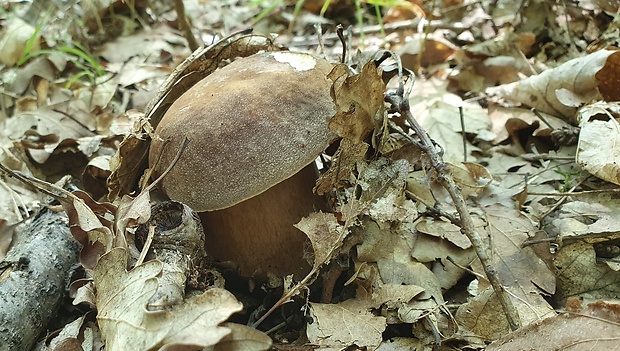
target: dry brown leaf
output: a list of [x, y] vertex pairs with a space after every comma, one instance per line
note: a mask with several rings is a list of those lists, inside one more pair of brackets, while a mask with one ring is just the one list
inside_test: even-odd
[[123, 350], [144, 350], [151, 349], [172, 350], [184, 347], [199, 349], [215, 345], [232, 331], [228, 328], [219, 325], [225, 321], [234, 313], [241, 310], [242, 306], [230, 292], [217, 288], [208, 290], [202, 294], [185, 299], [182, 304], [173, 306], [167, 311], [146, 311], [146, 305], [158, 287], [158, 277], [163, 267], [159, 261], [150, 261], [136, 267], [130, 271], [126, 270], [128, 258], [127, 250], [116, 248], [102, 256], [94, 272], [94, 280], [97, 287], [97, 298], [98, 322], [108, 351]]
[[456, 46], [444, 38], [442, 34], [438, 32], [432, 33], [417, 33], [412, 35], [407, 38], [408, 42], [394, 51], [401, 57], [403, 67], [408, 68], [414, 71], [420, 68], [443, 63], [459, 49]]
[[321, 347], [327, 347], [343, 349], [353, 345], [371, 350], [377, 349], [382, 340], [382, 334], [386, 327], [386, 319], [383, 317], [376, 316], [369, 312], [370, 306], [368, 301], [352, 299], [336, 304], [328, 304], [310, 303], [310, 315], [313, 321], [307, 325], [307, 335], [310, 342]]
[[[577, 107], [573, 101], [584, 102], [590, 101], [599, 95], [598, 84], [595, 76], [603, 67], [608, 57], [616, 51], [609, 50], [601, 50], [587, 56], [571, 60], [555, 68], [546, 70], [542, 73], [520, 81], [486, 89], [488, 94], [500, 96], [526, 105], [561, 118], [574, 125], [578, 124], [576, 113]], [[560, 99], [558, 93], [571, 94], [570, 101]]]
[[330, 213], [318, 212], [320, 213], [312, 213], [308, 216], [304, 218], [294, 226], [302, 231], [309, 239], [312, 245], [314, 258], [313, 267], [313, 271], [317, 270], [324, 264], [330, 261], [333, 255], [342, 244], [345, 237], [348, 232], [348, 229], [339, 224], [334, 215]]
[[380, 128], [383, 124], [384, 112], [384, 97], [385, 87], [381, 75], [381, 70], [375, 66], [374, 62], [370, 61], [364, 65], [361, 72], [357, 75], [349, 76], [349, 68], [343, 64], [337, 65], [328, 76], [334, 83], [332, 94], [336, 107], [336, 114], [330, 120], [328, 124], [329, 129], [345, 139], [351, 139], [354, 143], [358, 143], [366, 139], [372, 131]]
[[593, 350], [616, 350], [620, 342], [620, 306], [616, 303], [599, 301], [589, 304], [585, 307], [571, 310], [520, 329], [502, 337], [494, 342], [485, 349], [489, 351], [510, 351], [533, 350], [544, 351], [565, 350], [570, 351]]
[[611, 54], [607, 59], [602, 69], [596, 73], [595, 77], [599, 83], [598, 88], [604, 100], [608, 102], [616, 101], [620, 101], [620, 51]]
[[620, 272], [612, 270], [609, 266], [597, 262], [596, 253], [592, 244], [581, 242], [576, 243], [565, 246], [556, 254], [554, 261], [558, 283], [556, 298], [561, 301], [569, 297], [581, 297], [589, 299], [604, 299], [612, 297], [616, 298], [620, 296]]
[[313, 190], [319, 195], [323, 195], [330, 192], [340, 189], [348, 184], [346, 181], [350, 179], [356, 166], [357, 162], [363, 159], [370, 145], [363, 142], [356, 143], [349, 139], [342, 139], [338, 149], [332, 158], [330, 167], [328, 171], [320, 175], [317, 184]]

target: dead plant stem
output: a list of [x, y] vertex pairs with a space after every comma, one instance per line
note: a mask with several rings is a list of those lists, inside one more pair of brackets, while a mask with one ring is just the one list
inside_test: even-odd
[[499, 279], [497, 271], [493, 265], [485, 243], [479, 233], [475, 230], [475, 226], [467, 208], [465, 202], [459, 189], [451, 176], [448, 168], [437, 151], [434, 143], [426, 132], [415, 119], [411, 113], [408, 100], [408, 96], [398, 96], [399, 94], [388, 94], [386, 98], [401, 114], [405, 116], [412, 129], [419, 138], [422, 149], [428, 156], [432, 166], [437, 173], [439, 181], [448, 192], [460, 217], [461, 231], [468, 237], [478, 256], [484, 269], [486, 276], [495, 292], [498, 299], [503, 309], [511, 329], [514, 330], [518, 329], [521, 325], [518, 313], [511, 301], [507, 292]]

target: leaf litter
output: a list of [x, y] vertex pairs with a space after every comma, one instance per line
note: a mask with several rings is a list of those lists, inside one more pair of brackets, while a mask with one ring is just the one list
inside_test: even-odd
[[[69, 216], [73, 235], [84, 245], [81, 257], [94, 297], [83, 299], [97, 305], [99, 322], [66, 326], [68, 339], [82, 338], [82, 347], [102, 340], [109, 349], [170, 349], [184, 345], [194, 347], [267, 349], [273, 340], [277, 349], [294, 340], [319, 349], [343, 349], [354, 346], [370, 349], [394, 349], [415, 346], [421, 349], [484, 349], [522, 349], [530, 343], [539, 349], [573, 348], [617, 342], [618, 257], [617, 200], [617, 88], [613, 83], [618, 75], [617, 50], [603, 48], [617, 43], [617, 5], [597, 1], [568, 13], [557, 3], [533, 3], [524, 8], [511, 10], [509, 1], [495, 8], [465, 6], [454, 12], [411, 1], [408, 9], [384, 18], [387, 29], [394, 20], [415, 21], [434, 15], [424, 31], [405, 23], [378, 40], [370, 34], [353, 40], [370, 52], [378, 42], [397, 52], [404, 68], [418, 73], [409, 96], [410, 111], [433, 139], [465, 201], [503, 285], [524, 327], [513, 333], [475, 252], [460, 226], [454, 202], [442, 187], [439, 173], [430, 166], [429, 156], [407, 140], [416, 136], [400, 114], [385, 108], [383, 95], [395, 82], [378, 78], [391, 71], [388, 63], [368, 60], [335, 68], [334, 93], [339, 112], [329, 125], [343, 138], [337, 151], [325, 156], [330, 167], [317, 184], [316, 191], [332, 198], [334, 211], [311, 213], [296, 226], [309, 237], [312, 273], [300, 282], [288, 282], [278, 307], [290, 315], [302, 315], [309, 319], [291, 330], [266, 327], [276, 314], [262, 314], [266, 325], [254, 324], [271, 336], [227, 321], [241, 309], [240, 298], [221, 288], [211, 288], [162, 313], [144, 310], [161, 277], [161, 261], [151, 260], [131, 268], [136, 249], [128, 238], [150, 217], [148, 191], [138, 195], [142, 145], [154, 126], [132, 117], [129, 105], [144, 110], [154, 123], [181, 92], [228, 59], [278, 47], [265, 37], [253, 36], [230, 40], [223, 54], [197, 66], [188, 61], [184, 74], [165, 79], [188, 53], [181, 35], [165, 23], [131, 30], [108, 40], [91, 54], [103, 63], [104, 75], [92, 79], [72, 80], [85, 58], [42, 52], [24, 65], [17, 65], [26, 48], [36, 53], [43, 45], [53, 50], [56, 39], [30, 25], [16, 21], [6, 27], [2, 39], [2, 80], [7, 88], [0, 120], [3, 126], [0, 160], [3, 166], [0, 239], [10, 238], [11, 229], [41, 207], [37, 188], [60, 199]], [[191, 15], [196, 24], [230, 33], [244, 28], [247, 12], [231, 2], [218, 20]], [[67, 173], [82, 179], [86, 192], [61, 192], [51, 184]], [[262, 23], [289, 40], [313, 35], [297, 20], [295, 32], [285, 31], [280, 22]], [[553, 142], [552, 134], [578, 127], [576, 146]], [[337, 41], [325, 35], [325, 56], [337, 57], [342, 50]], [[315, 298], [314, 289], [330, 290], [328, 302]], [[334, 284], [327, 284], [328, 271], [338, 272]], [[105, 202], [109, 184], [114, 204]], [[92, 67], [82, 71], [87, 78], [97, 69]], [[547, 39], [540, 39], [541, 28], [548, 28]], [[69, 330], [77, 327], [85, 332], [82, 337]], [[516, 13], [528, 21], [512, 22]], [[506, 30], [494, 26], [513, 22]], [[13, 35], [18, 26], [23, 37]], [[257, 306], [270, 309], [275, 303]], [[591, 21], [595, 12], [601, 21]]]

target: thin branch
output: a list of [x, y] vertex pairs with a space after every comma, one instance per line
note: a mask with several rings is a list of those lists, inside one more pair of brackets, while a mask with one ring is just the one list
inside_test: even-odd
[[188, 22], [186, 17], [184, 5], [182, 0], [175, 0], [175, 9], [176, 9], [179, 26], [184, 36], [188, 43], [189, 48], [192, 52], [198, 49], [200, 46], [192, 32], [191, 28]]
[[420, 141], [413, 144], [422, 148], [420, 149], [428, 155], [432, 166], [438, 174], [438, 180], [447, 191], [452, 199], [460, 218], [461, 230], [469, 239], [474, 249], [484, 268], [485, 273], [495, 292], [506, 316], [511, 329], [515, 330], [519, 328], [521, 324], [518, 313], [511, 301], [507, 292], [499, 279], [497, 271], [492, 264], [486, 245], [481, 236], [476, 230], [473, 220], [467, 208], [461, 192], [451, 176], [449, 171], [440, 154], [437, 150], [437, 146], [426, 132], [415, 119], [410, 110], [408, 95], [402, 88], [402, 84], [396, 93], [386, 94], [386, 101], [390, 103], [405, 117]]

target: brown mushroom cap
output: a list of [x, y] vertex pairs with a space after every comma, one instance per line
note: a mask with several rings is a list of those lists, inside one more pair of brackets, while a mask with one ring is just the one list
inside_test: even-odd
[[335, 113], [334, 104], [330, 95], [331, 81], [326, 77], [333, 65], [310, 55], [285, 51], [264, 53], [237, 60], [206, 77], [182, 95], [169, 109], [157, 127], [150, 147], [149, 162], [156, 177], [167, 168], [177, 153], [185, 136], [189, 139], [189, 144], [173, 169], [162, 181], [161, 188], [172, 199], [185, 203], [196, 211], [211, 211], [229, 207], [259, 194], [296, 173], [314, 160], [328, 145], [334, 136], [327, 128], [327, 122]]

